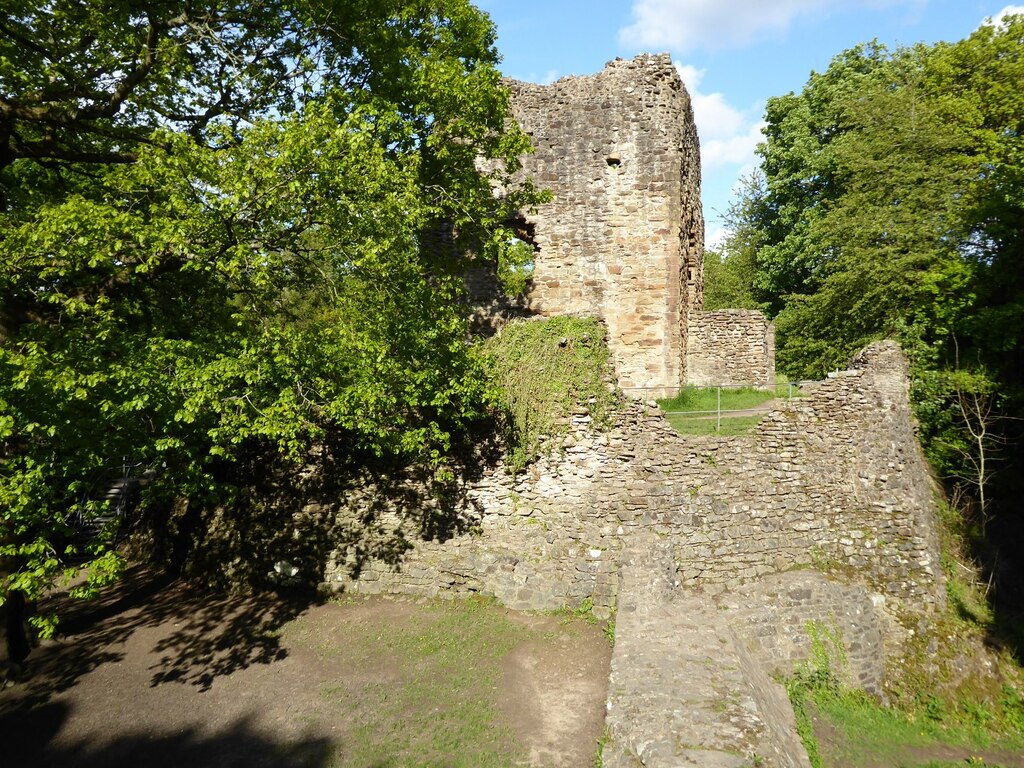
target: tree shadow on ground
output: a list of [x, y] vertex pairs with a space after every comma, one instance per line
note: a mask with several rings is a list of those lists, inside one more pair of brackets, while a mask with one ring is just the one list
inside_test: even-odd
[[[445, 541], [478, 526], [482, 512], [468, 491], [501, 452], [490, 431], [482, 435], [467, 435], [444, 471], [413, 463], [354, 455], [344, 446], [325, 441], [300, 465], [282, 460], [272, 452], [254, 450], [232, 462], [224, 472], [233, 491], [220, 505], [181, 504], [178, 510], [151, 510], [149, 531], [136, 533], [152, 567], [129, 570], [122, 582], [95, 600], [81, 602], [57, 595], [39, 608], [60, 615], [58, 643], [47, 643], [33, 651], [15, 696], [0, 696], [0, 709], [40, 706], [99, 666], [122, 660], [124, 643], [140, 628], [168, 625], [174, 629], [156, 642], [150, 686], [173, 682], [208, 690], [216, 679], [255, 664], [269, 664], [287, 655], [279, 640], [280, 629], [318, 599], [315, 589], [324, 581], [327, 564], [334, 559], [354, 577], [372, 560], [400, 569], [404, 554], [419, 540]], [[227, 595], [241, 587], [249, 596]]]
[[57, 741], [57, 736], [71, 713], [70, 707], [61, 701], [11, 713], [0, 713], [0, 737], [5, 765], [41, 768], [108, 768], [115, 766], [144, 766], [148, 768], [291, 768], [320, 768], [329, 764], [334, 748], [327, 738], [309, 736], [287, 741], [274, 740], [253, 726], [252, 718], [243, 718], [210, 734], [193, 728], [173, 733], [124, 733], [128, 728], [121, 722], [111, 735], [98, 734], [92, 739], [69, 742]]
[[279, 638], [281, 626], [299, 616], [312, 603], [308, 594], [283, 597], [273, 594], [256, 594], [243, 597], [204, 593], [190, 588], [186, 583], [136, 567], [127, 573], [122, 582], [94, 601], [76, 601], [59, 594], [40, 607], [44, 610], [56, 610], [61, 619], [57, 640], [41, 645], [29, 658], [23, 678], [0, 699], [0, 715], [45, 704], [52, 696], [75, 685], [80, 678], [102, 665], [124, 659], [124, 645], [138, 629], [173, 624], [177, 629], [158, 641], [154, 650], [162, 656], [152, 667], [151, 686], [174, 681], [208, 690], [215, 679], [257, 664], [267, 664], [287, 656]]
[[184, 600], [188, 612], [177, 616], [179, 628], [156, 644], [154, 650], [162, 655], [159, 661], [150, 667], [153, 672], [150, 686], [171, 682], [189, 684], [208, 691], [217, 677], [226, 676], [256, 664], [268, 664], [286, 657], [287, 653], [280, 643], [281, 628], [301, 614], [311, 603], [299, 597], [262, 594], [243, 598], [223, 596], [198, 600]]

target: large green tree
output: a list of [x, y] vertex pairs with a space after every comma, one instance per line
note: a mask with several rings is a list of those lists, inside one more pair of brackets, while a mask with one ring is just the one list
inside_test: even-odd
[[813, 74], [803, 91], [768, 101], [766, 139], [761, 148], [766, 187], [749, 202], [745, 221], [763, 237], [757, 256], [756, 288], [778, 316], [781, 364], [797, 375], [821, 375], [870, 339], [899, 333], [922, 341], [948, 360], [954, 355], [953, 338], [958, 339], [961, 359], [979, 357], [1008, 371], [1019, 366], [1021, 299], [1021, 124], [1024, 119], [1024, 100], [1017, 85], [1024, 76], [1024, 19], [1012, 16], [1000, 24], [983, 26], [963, 42], [900, 49], [892, 53], [872, 44], [841, 53], [825, 73]]
[[[497, 200], [491, 189], [506, 184], [528, 142], [507, 119], [507, 97], [500, 87], [493, 26], [468, 0], [286, 0], [169, 2], [51, 0], [26, 4], [1, 0], [0, 5], [0, 495], [0, 596], [37, 597], [60, 576], [90, 566], [83, 595], [118, 570], [118, 558], [101, 536], [83, 544], [74, 523], [102, 513], [105, 483], [128, 467], [152, 475], [149, 499], [187, 495], [197, 501], [223, 492], [211, 467], [249, 449], [297, 458], [325, 436], [356, 451], [439, 459], [454, 433], [483, 412], [487, 385], [458, 301], [464, 253], [496, 259], [511, 237], [500, 225], [535, 197], [527, 185]], [[480, 158], [503, 159], [494, 173], [477, 171]]]
[[765, 183], [744, 188], [728, 248], [741, 257], [754, 250], [750, 293], [775, 317], [779, 341], [778, 362], [783, 371], [798, 378], [817, 377], [844, 364], [854, 351], [878, 337], [901, 338], [915, 363], [915, 397], [927, 448], [939, 471], [954, 481], [970, 480], [983, 509], [990, 503], [984, 487], [992, 478], [992, 451], [1002, 446], [1005, 458], [1012, 458], [1017, 420], [1002, 418], [1021, 414], [1024, 367], [1024, 90], [1024, 16], [1013, 16], [982, 26], [963, 41], [888, 50], [872, 42], [839, 54], [824, 73], [813, 73], [802, 91], [768, 100], [764, 143], [759, 147]]
[[724, 214], [725, 236], [721, 243], [706, 250], [704, 262], [704, 309], [711, 310], [732, 308], [743, 309], [766, 309], [759, 285], [760, 274], [757, 260], [763, 237], [755, 217], [764, 194], [764, 177], [759, 171], [742, 178], [734, 200]]

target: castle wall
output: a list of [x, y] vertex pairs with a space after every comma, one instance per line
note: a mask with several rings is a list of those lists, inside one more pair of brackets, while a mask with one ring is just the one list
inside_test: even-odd
[[[772, 574], [813, 567], [861, 584], [896, 611], [924, 611], [944, 602], [930, 479], [914, 434], [909, 402], [906, 362], [895, 343], [870, 346], [850, 371], [819, 384], [813, 391], [768, 414], [751, 436], [724, 438], [679, 437], [653, 407], [636, 404], [608, 434], [592, 434], [585, 413], [573, 416], [574, 434], [564, 447], [514, 479], [499, 465], [464, 483], [465, 508], [473, 520], [467, 533], [442, 541], [424, 541], [395, 561], [376, 560], [363, 564], [356, 579], [346, 567], [353, 552], [338, 552], [328, 577], [335, 586], [356, 591], [425, 594], [482, 591], [517, 609], [552, 609], [590, 599], [598, 612], [609, 613], [615, 604], [618, 573], [624, 563], [659, 552], [651, 568], [665, 570], [677, 585], [715, 595]], [[391, 531], [422, 517], [422, 494], [389, 493], [383, 502], [371, 484], [347, 499], [354, 530], [367, 531], [367, 510], [374, 509], [381, 530]], [[417, 510], [402, 509], [402, 496], [417, 498]], [[405, 539], [415, 541], [417, 533], [408, 529]]]
[[775, 382], [775, 328], [761, 312], [753, 310], [726, 309], [720, 311], [690, 312], [686, 342], [686, 383], [698, 386], [733, 385], [769, 385]]
[[699, 146], [689, 98], [669, 55], [643, 55], [631, 60], [614, 60], [595, 76], [564, 78], [548, 86], [509, 81], [512, 113], [534, 144], [534, 154], [523, 157], [523, 173], [553, 193], [552, 201], [524, 218], [536, 247], [535, 272], [527, 300], [530, 311], [544, 315], [571, 314], [600, 316], [607, 325], [609, 345], [621, 387], [670, 386], [683, 382], [688, 312], [702, 305], [703, 222], [700, 200]]
[[[893, 341], [865, 348], [850, 367], [768, 414], [750, 436], [723, 438], [678, 436], [655, 407], [635, 402], [609, 431], [595, 433], [583, 408], [571, 417], [572, 432], [562, 446], [515, 478], [488, 462], [468, 462], [482, 472], [462, 475], [460, 522], [437, 535], [434, 510], [423, 501], [431, 496], [423, 478], [387, 476], [385, 486], [368, 483], [350, 493], [338, 522], [352, 532], [352, 545], [337, 551], [326, 575], [331, 587], [355, 592], [444, 596], [477, 593], [493, 595], [511, 608], [541, 610], [590, 605], [599, 618], [615, 614], [615, 638], [606, 714], [606, 766], [740, 765], [737, 755], [757, 755], [766, 767], [808, 768], [785, 691], [770, 675], [789, 675], [797, 664], [814, 656], [814, 643], [841, 644], [836, 673], [874, 693], [884, 690], [884, 673], [929, 612], [944, 606], [945, 590], [939, 563], [938, 529], [929, 474], [913, 430], [907, 361]], [[403, 546], [389, 556], [365, 559], [367, 530], [376, 530]], [[388, 547], [369, 543], [369, 549], [389, 553]]]

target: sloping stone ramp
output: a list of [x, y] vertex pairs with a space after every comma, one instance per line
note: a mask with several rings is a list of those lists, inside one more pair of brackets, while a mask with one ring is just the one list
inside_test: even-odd
[[749, 653], [744, 643], [731, 626], [729, 612], [720, 610], [709, 597], [676, 586], [666, 557], [663, 564], [649, 553], [640, 561], [635, 560], [621, 571], [615, 644], [607, 705], [607, 725], [610, 738], [603, 751], [604, 768], [678, 768], [696, 766], [703, 768], [811, 768], [807, 754], [796, 733], [794, 716], [782, 685], [773, 681]]

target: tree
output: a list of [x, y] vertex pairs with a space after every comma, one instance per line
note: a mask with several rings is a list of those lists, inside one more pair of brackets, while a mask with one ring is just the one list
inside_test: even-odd
[[[1020, 130], [1024, 107], [1014, 85], [1024, 72], [1019, 50], [1024, 32], [1024, 20], [1013, 16], [999, 26], [985, 26], [960, 43], [900, 49], [891, 54], [876, 45], [861, 46], [838, 56], [824, 74], [813, 74], [802, 93], [769, 100], [765, 144], [761, 146], [767, 192], [747, 218], [763, 239], [755, 282], [778, 317], [780, 364], [796, 376], [816, 376], [840, 363], [865, 342], [887, 335], [908, 334], [942, 346], [945, 359], [952, 359], [951, 338], [958, 337], [986, 361], [1002, 346], [1000, 366], [1020, 365], [1014, 349], [1020, 316]], [[991, 323], [1005, 329], [1009, 343], [997, 342]]]
[[[1, 594], [35, 599], [59, 577], [87, 566], [92, 578], [74, 594], [88, 595], [120, 568], [108, 537], [83, 542], [74, 521], [103, 513], [102, 486], [123, 463], [152, 470], [145, 504], [184, 495], [198, 503], [231, 495], [215, 468], [244, 450], [268, 451], [299, 460], [313, 443], [328, 436], [354, 451], [441, 460], [454, 433], [482, 415], [490, 402], [483, 364], [470, 344], [459, 298], [466, 253], [496, 258], [512, 236], [501, 224], [537, 198], [531, 187], [507, 184], [528, 141], [507, 119], [507, 95], [500, 89], [493, 26], [465, 0], [385, 0], [262, 2], [83, 3], [61, 1], [3, 7], [0, 49], [0, 248], [0, 297], [0, 507], [3, 511]], [[479, 159], [502, 159], [501, 170], [483, 176], [476, 167]], [[497, 183], [511, 189], [500, 201], [491, 192]]]
[[735, 200], [730, 206], [724, 217], [726, 236], [718, 248], [712, 248], [705, 251], [704, 272], [704, 307], [708, 310], [733, 308], [746, 309], [764, 309], [756, 283], [759, 274], [757, 259], [762, 234], [753, 224], [756, 209], [764, 198], [764, 176], [759, 173], [753, 173], [743, 179]]
[[760, 193], [743, 195], [736, 231], [755, 246], [753, 289], [776, 319], [779, 368], [794, 377], [811, 378], [843, 365], [858, 348], [877, 338], [898, 337], [911, 357], [914, 377], [912, 393], [926, 452], [939, 473], [954, 486], [972, 488], [981, 523], [999, 518], [999, 494], [1009, 501], [1013, 492], [996, 486], [1020, 473], [992, 474], [993, 461], [1022, 463], [1019, 418], [1024, 410], [1024, 262], [1021, 257], [1024, 234], [1024, 93], [1024, 16], [1013, 16], [982, 26], [963, 41], [888, 50], [871, 42], [838, 55], [824, 73], [813, 73], [801, 92], [768, 100], [766, 139], [759, 149], [765, 181]]

